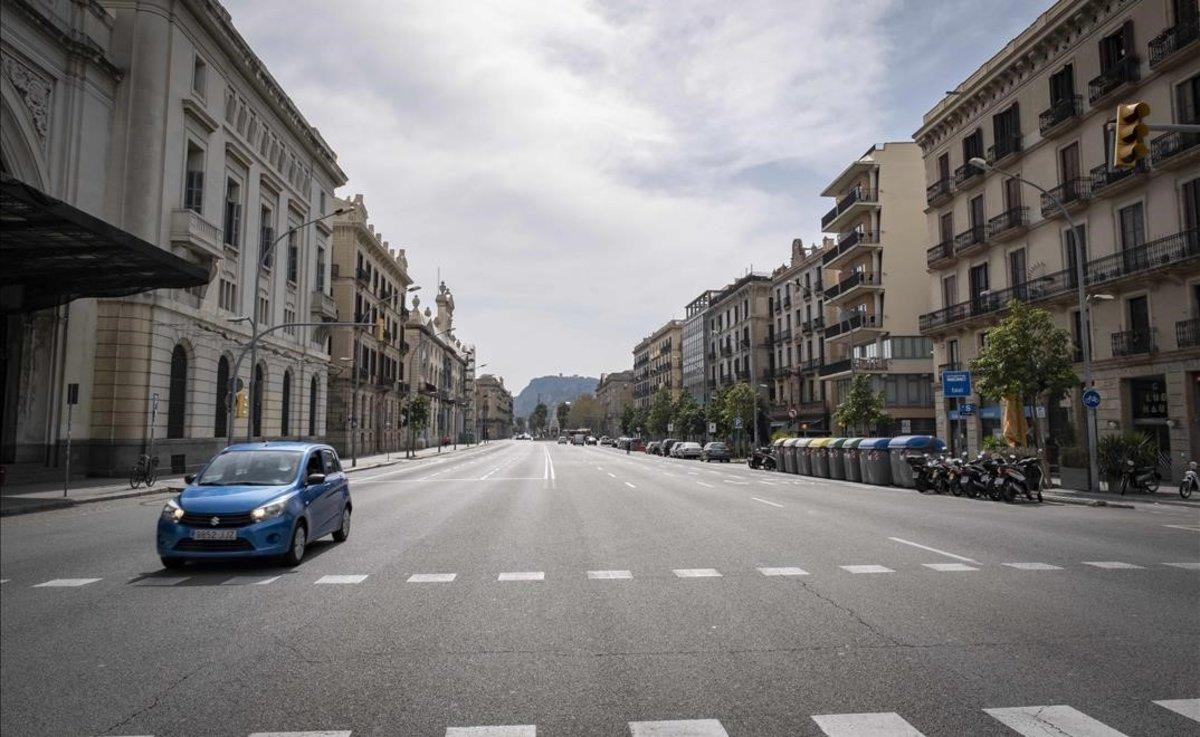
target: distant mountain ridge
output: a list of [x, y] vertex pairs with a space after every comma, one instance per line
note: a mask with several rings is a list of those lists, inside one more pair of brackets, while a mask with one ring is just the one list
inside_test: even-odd
[[514, 415], [528, 417], [536, 406], [540, 395], [541, 401], [547, 405], [550, 418], [554, 418], [554, 409], [559, 403], [573, 401], [582, 394], [594, 392], [600, 379], [575, 375], [551, 375], [534, 378], [514, 399], [513, 408]]

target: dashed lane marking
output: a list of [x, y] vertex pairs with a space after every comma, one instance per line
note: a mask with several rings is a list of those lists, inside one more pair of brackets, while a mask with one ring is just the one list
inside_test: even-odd
[[1083, 564], [1103, 569], [1141, 569], [1144, 567], [1121, 561], [1083, 561]]
[[406, 581], [410, 583], [442, 583], [453, 582], [456, 578], [456, 573], [418, 573], [410, 576]]
[[632, 737], [729, 737], [720, 720], [710, 719], [700, 720], [682, 720], [635, 722], [630, 722], [629, 726]]
[[809, 575], [807, 571], [798, 567], [761, 567], [757, 569], [763, 576], [794, 576]]
[[623, 482], [627, 487], [636, 489], [637, 487], [633, 484], [627, 481]]
[[283, 577], [280, 574], [273, 576], [236, 576], [224, 581], [219, 585], [237, 586], [238, 585], [266, 585], [274, 582]]
[[933, 570], [943, 572], [959, 572], [978, 571], [979, 568], [960, 563], [927, 563], [922, 565]]
[[1200, 570], [1200, 562], [1170, 562], [1163, 565], [1189, 570]]
[[1152, 702], [1157, 705], [1177, 713], [1196, 722], [1200, 722], [1200, 698], [1194, 699], [1162, 700]]
[[989, 709], [983, 709], [986, 713], [1025, 737], [1042, 737], [1046, 735], [1054, 735], [1062, 737], [1126, 737], [1123, 733], [1111, 728], [1079, 711], [1067, 705], [1052, 705]]
[[351, 574], [349, 575], [326, 575], [317, 580], [314, 584], [331, 584], [335, 585], [344, 584], [358, 584], [363, 582], [368, 576], [364, 574]]
[[503, 572], [499, 574], [497, 581], [542, 581], [546, 578], [544, 572], [540, 571], [532, 571], [528, 572]]
[[589, 579], [602, 580], [625, 579], [633, 579], [631, 571], [627, 570], [594, 570], [586, 572]]
[[677, 577], [684, 578], [719, 577], [721, 577], [721, 573], [715, 569], [709, 568], [703, 568], [699, 569], [674, 569], [673, 572]]
[[843, 565], [839, 567], [851, 573], [860, 574], [894, 573], [894, 570], [881, 565], [867, 564], [863, 565]]
[[536, 737], [536, 725], [508, 725], [500, 726], [451, 727], [446, 730], [445, 737]]
[[287, 732], [265, 732], [253, 733], [248, 737], [351, 737], [352, 733], [350, 730], [325, 730], [321, 731]]
[[696, 483], [701, 486], [708, 488], [715, 488], [714, 486], [705, 482], [701, 481], [697, 481]]
[[896, 542], [925, 550], [931, 552], [968, 563], [975, 563], [979, 562], [970, 558], [941, 550], [918, 543], [895, 537], [889, 537], [888, 539]]
[[819, 715], [811, 716], [820, 729], [829, 737], [923, 737], [922, 733], [895, 712], [882, 713], [839, 714]]
[[100, 581], [100, 578], [63, 578], [61, 579], [54, 579], [34, 585], [34, 587], [79, 587]]
[[759, 502], [765, 504], [775, 507], [783, 509], [784, 505], [775, 502], [760, 498], [756, 497], [751, 497], [751, 499]]
[[187, 576], [174, 577], [166, 576], [153, 576], [153, 575], [137, 579], [131, 582], [134, 585], [139, 586], [156, 587], [173, 586], [191, 578]]
[[1064, 570], [1061, 566], [1040, 562], [1014, 562], [1010, 563], [1003, 563], [1002, 565], [1020, 570], [1031, 571]]

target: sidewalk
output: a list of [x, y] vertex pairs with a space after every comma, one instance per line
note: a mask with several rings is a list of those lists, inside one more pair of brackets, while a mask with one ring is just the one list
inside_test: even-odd
[[1157, 493], [1152, 494], [1134, 493], [1120, 494], [1116, 492], [1094, 492], [1056, 487], [1046, 490], [1043, 495], [1048, 500], [1077, 504], [1089, 504], [1097, 506], [1110, 506], [1135, 508], [1139, 505], [1161, 505], [1200, 510], [1200, 495], [1195, 495], [1190, 499], [1185, 500], [1178, 495], [1178, 486], [1162, 484]]
[[[73, 480], [67, 496], [63, 496], [63, 485], [61, 481], [0, 487], [0, 517], [63, 508], [81, 504], [166, 493], [181, 490], [185, 485], [182, 475], [167, 475], [159, 478], [153, 488], [140, 487], [132, 490], [127, 479], [103, 478], [89, 478]], [[353, 467], [349, 458], [341, 458], [347, 474], [440, 456], [436, 447], [415, 451], [415, 458], [404, 458], [404, 451], [359, 457]], [[459, 453], [470, 448], [487, 447], [491, 443], [483, 445], [463, 445], [442, 447], [440, 455]]]

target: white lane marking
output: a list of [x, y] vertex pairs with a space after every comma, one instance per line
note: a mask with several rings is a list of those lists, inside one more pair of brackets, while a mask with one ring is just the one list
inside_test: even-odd
[[960, 563], [927, 563], [922, 565], [933, 570], [943, 572], [955, 572], [978, 571], [979, 568]]
[[611, 477], [612, 478], [616, 478], [615, 474], [614, 474], [611, 472], [607, 472], [607, 475]]
[[326, 575], [317, 580], [314, 584], [357, 584], [363, 582], [368, 576], [364, 574], [351, 574], [347, 575]]
[[418, 573], [410, 576], [407, 580], [408, 583], [438, 583], [453, 582], [456, 578], [456, 573]]
[[1175, 712], [1194, 721], [1200, 722], [1200, 699], [1180, 699], [1176, 700], [1162, 700], [1152, 702], [1155, 704]]
[[544, 572], [540, 571], [534, 572], [503, 572], [499, 574], [498, 581], [540, 581], [544, 580], [545, 576]]
[[34, 585], [33, 587], [78, 587], [87, 585], [102, 580], [99, 578], [65, 578], [61, 579], [54, 579]]
[[1, 585], [10, 581], [10, 579], [0, 579], [0, 585]]
[[1200, 562], [1170, 562], [1163, 565], [1174, 567], [1190, 570], [1200, 570]]
[[500, 726], [451, 727], [446, 730], [445, 737], [536, 737], [536, 725], [506, 725]]
[[623, 482], [627, 487], [634, 488], [638, 488], [633, 484], [627, 481]]
[[1013, 562], [1011, 563], [1003, 563], [1002, 565], [1020, 570], [1034, 571], [1035, 570], [1064, 570], [1061, 566], [1040, 562]]
[[715, 488], [714, 486], [705, 482], [701, 481], [697, 481], [696, 483], [701, 486], [703, 486], [707, 488]]
[[762, 480], [758, 480], [758, 483], [763, 485], [772, 486], [777, 485], [773, 482]]
[[677, 577], [684, 578], [711, 577], [721, 577], [721, 573], [715, 569], [707, 568], [703, 569], [674, 569], [674, 573]]
[[1103, 569], [1141, 569], [1144, 567], [1121, 561], [1083, 561], [1083, 564]]
[[895, 537], [890, 537], [887, 539], [897, 542], [915, 547], [968, 563], [977, 563], [978, 561], [967, 557], [944, 551], [918, 543]]
[[170, 577], [168, 576], [149, 576], [132, 582], [131, 583], [136, 586], [173, 586], [189, 579], [189, 576]]
[[712, 719], [702, 720], [672, 720], [666, 721], [632, 722], [628, 724], [632, 737], [729, 737], [719, 720]]
[[589, 579], [603, 579], [607, 580], [614, 579], [633, 579], [631, 571], [627, 570], [595, 570], [586, 572]]
[[500, 466], [496, 466], [482, 476], [479, 480], [485, 480], [493, 474], [499, 471], [501, 467]]
[[775, 502], [760, 498], [756, 497], [752, 497], [753, 500], [769, 505], [780, 508], [784, 508], [784, 505]]
[[924, 737], [919, 731], [895, 712], [882, 713], [835, 714], [823, 715], [815, 715], [811, 717], [828, 737]]
[[326, 730], [322, 731], [286, 732], [259, 732], [250, 734], [249, 737], [351, 737], [352, 732], [349, 730]]
[[896, 571], [881, 565], [868, 564], [866, 565], [844, 565], [839, 567], [851, 573], [858, 574], [889, 573], [893, 573]]
[[220, 585], [236, 586], [237, 585], [266, 585], [274, 582], [280, 579], [282, 575], [274, 576], [236, 576], [222, 582]]
[[1050, 705], [989, 709], [983, 709], [984, 712], [1025, 737], [1127, 737], [1122, 733], [1113, 729], [1077, 710], [1067, 705]]
[[757, 569], [763, 576], [793, 576], [808, 575], [808, 572], [798, 567], [761, 567]]
[[1168, 528], [1177, 529], [1196, 532], [1200, 532], [1200, 526], [1194, 525], [1179, 525], [1170, 524], [1166, 525], [1161, 525]]

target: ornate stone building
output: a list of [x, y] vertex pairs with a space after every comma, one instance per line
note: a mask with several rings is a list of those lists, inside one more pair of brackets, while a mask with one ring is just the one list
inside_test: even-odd
[[648, 408], [655, 393], [661, 388], [668, 388], [673, 401], [682, 390], [682, 320], [670, 320], [641, 341], [634, 349], [634, 400], [637, 407]]
[[595, 397], [603, 409], [604, 417], [603, 426], [597, 429], [598, 433], [612, 437], [618, 437], [622, 435], [620, 424], [625, 408], [632, 405], [634, 396], [634, 377], [632, 371], [619, 371], [606, 374], [602, 374], [595, 390]]
[[461, 342], [453, 334], [454, 297], [443, 281], [439, 286], [435, 302], [437, 309], [436, 314], [426, 307], [422, 312], [420, 296], [413, 296], [413, 307], [405, 324], [405, 342], [408, 346], [405, 374], [408, 378], [410, 397], [421, 394], [429, 401], [429, 422], [415, 440], [416, 447], [430, 447], [442, 440], [456, 443], [467, 426], [471, 393], [469, 389], [470, 369], [474, 356], [474, 348]]
[[513, 396], [504, 386], [503, 378], [487, 373], [474, 378], [474, 421], [477, 429], [476, 436], [479, 440], [495, 440], [510, 437], [513, 431]]

